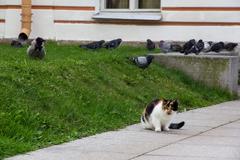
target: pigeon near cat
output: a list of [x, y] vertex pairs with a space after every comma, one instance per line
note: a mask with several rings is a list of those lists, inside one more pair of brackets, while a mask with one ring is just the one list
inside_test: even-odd
[[154, 57], [152, 55], [148, 55], [146, 56], [142, 56], [134, 57], [130, 59], [134, 64], [140, 68], [145, 69], [146, 68], [151, 64]]
[[239, 43], [235, 43], [229, 42], [231, 43], [228, 43], [224, 45], [224, 49], [226, 49], [228, 51], [233, 51], [234, 49], [238, 44]]
[[43, 38], [39, 37], [38, 37], [32, 41], [30, 46], [28, 47], [27, 52], [27, 53], [30, 58], [35, 58], [42, 59], [44, 58], [46, 54], [44, 44], [45, 40]]
[[147, 40], [147, 45], [146, 46], [149, 51], [156, 49], [155, 48], [155, 44], [152, 40], [148, 39]]
[[196, 43], [195, 39], [192, 39], [188, 41], [183, 45], [183, 50], [180, 52], [183, 53], [186, 55], [190, 53], [191, 53], [197, 49], [194, 47]]
[[98, 49], [103, 47], [103, 44], [106, 42], [103, 40], [99, 40], [101, 41], [92, 42], [88, 44], [83, 44], [79, 46], [80, 48], [91, 49], [93, 50]]
[[152, 101], [151, 101], [145, 108], [141, 117], [141, 122], [142, 126], [146, 129], [151, 129], [156, 131], [157, 132], [163, 131], [167, 131], [170, 129], [179, 129], [184, 126], [185, 122], [184, 121], [179, 123], [171, 123], [172, 119], [173, 120], [177, 113], [178, 109], [178, 101], [176, 100], [156, 99]]
[[159, 44], [159, 48], [160, 48], [162, 52], [166, 53], [171, 52], [171, 43], [169, 42], [167, 42], [163, 40], [161, 40]]
[[222, 51], [224, 48], [224, 43], [222, 42], [217, 42], [219, 43], [214, 43], [211, 47], [209, 51], [218, 52]]
[[114, 49], [118, 47], [119, 47], [120, 43], [121, 45], [122, 39], [120, 38], [116, 39], [115, 39], [105, 43], [104, 48], [109, 49]]

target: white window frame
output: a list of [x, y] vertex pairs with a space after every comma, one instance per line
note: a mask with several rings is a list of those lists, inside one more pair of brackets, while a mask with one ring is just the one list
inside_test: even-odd
[[137, 20], [161, 20], [162, 16], [161, 15], [161, 0], [159, 0], [160, 2], [160, 4], [159, 9], [139, 9], [138, 6], [138, 0], [129, 0], [129, 9], [107, 9], [106, 6], [106, 0], [95, 0], [97, 1], [96, 3], [98, 7], [97, 8], [96, 14], [93, 17], [93, 19], [112, 19]]

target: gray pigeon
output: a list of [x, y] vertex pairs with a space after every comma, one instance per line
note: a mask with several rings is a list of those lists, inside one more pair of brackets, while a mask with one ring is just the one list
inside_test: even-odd
[[218, 52], [222, 51], [224, 48], [224, 43], [222, 42], [217, 42], [219, 43], [214, 43], [211, 47], [209, 51]]
[[121, 44], [122, 40], [123, 39], [120, 38], [112, 40], [108, 42], [105, 42], [107, 43], [103, 46], [107, 49], [115, 49], [116, 48]]
[[27, 52], [28, 56], [32, 58], [44, 59], [42, 58], [44, 58], [46, 54], [45, 50], [44, 45], [45, 40], [40, 37], [38, 37], [32, 41], [30, 46], [28, 47]]
[[171, 52], [171, 43], [163, 41], [162, 39], [159, 44], [159, 46], [162, 52], [163, 51], [165, 53]]
[[146, 46], [149, 51], [156, 49], [155, 48], [155, 43], [149, 39], [147, 39], [147, 45]]
[[171, 46], [170, 50], [174, 52], [181, 52], [182, 50], [182, 46], [178, 44], [171, 44]]
[[149, 56], [145, 56], [133, 57], [131, 60], [134, 64], [140, 68], [145, 69], [146, 68], [151, 64], [154, 57], [151, 55], [147, 55]]
[[17, 40], [13, 40], [11, 43], [11, 46], [14, 47], [19, 48], [23, 47], [23, 45], [21, 41]]
[[88, 44], [78, 46], [81, 48], [90, 49], [94, 49], [92, 50], [102, 48], [104, 43], [106, 42], [104, 40], [100, 40], [100, 41], [93, 42]]
[[183, 49], [182, 49], [181, 53], [185, 53], [183, 54], [187, 55], [191, 53], [195, 53], [197, 50], [196, 45], [195, 47], [196, 43], [195, 39], [192, 39], [188, 41], [183, 45]]
[[204, 52], [208, 52], [210, 50], [213, 43], [213, 42], [210, 41], [206, 42], [205, 40], [204, 45], [204, 47], [202, 51]]
[[239, 43], [234, 43], [230, 42], [230, 43], [225, 44], [224, 48], [228, 51], [233, 51], [234, 49], [238, 44]]

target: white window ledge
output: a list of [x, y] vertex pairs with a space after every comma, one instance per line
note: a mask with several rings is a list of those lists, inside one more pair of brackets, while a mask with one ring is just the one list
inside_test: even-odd
[[161, 13], [157, 12], [159, 13], [149, 13], [149, 12], [147, 13], [143, 12], [145, 13], [133, 12], [114, 12], [116, 13], [112, 12], [101, 12], [96, 14], [91, 18], [96, 19], [111, 19], [128, 20], [161, 20], [162, 18], [162, 17]]

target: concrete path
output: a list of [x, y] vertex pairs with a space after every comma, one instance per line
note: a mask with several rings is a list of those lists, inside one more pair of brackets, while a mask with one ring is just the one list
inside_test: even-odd
[[173, 130], [166, 132], [157, 133], [152, 131], [142, 129], [139, 124], [133, 125], [121, 130], [117, 131], [108, 132], [85, 138], [60, 145], [54, 146], [7, 159], [10, 160], [161, 160], [240, 160], [240, 101], [232, 101], [209, 107], [190, 111], [178, 114], [178, 115], [175, 121], [185, 120], [186, 124], [181, 130]]

